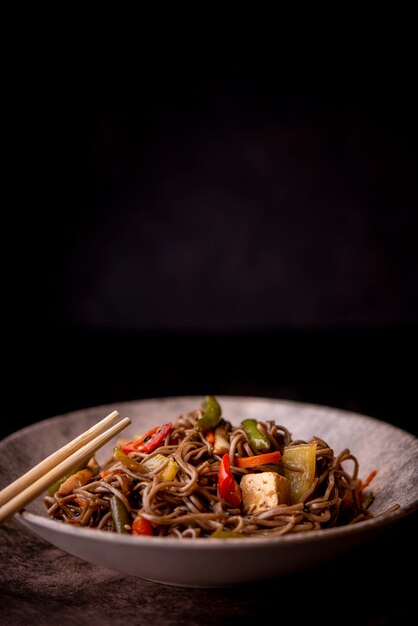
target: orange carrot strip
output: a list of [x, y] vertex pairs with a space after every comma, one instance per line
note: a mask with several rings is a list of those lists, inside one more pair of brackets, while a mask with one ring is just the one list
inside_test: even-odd
[[103, 478], [111, 474], [122, 474], [124, 473], [122, 470], [118, 469], [114, 470], [109, 470], [111, 471], [104, 470], [100, 472], [100, 476]]
[[208, 443], [213, 445], [215, 441], [215, 435], [213, 430], [208, 430], [205, 434], [205, 438]]
[[362, 491], [370, 484], [377, 474], [377, 470], [373, 470], [365, 480], [361, 482], [360, 490]]
[[283, 457], [279, 451], [274, 451], [268, 453], [247, 457], [235, 457], [233, 462], [235, 466], [242, 468], [248, 468], [271, 463], [279, 463]]
[[[78, 496], [74, 498], [74, 500], [78, 505], [82, 507], [86, 505], [88, 500], [82, 497]], [[100, 507], [100, 505], [96, 504], [92, 504], [88, 505], [94, 510], [98, 510]]]

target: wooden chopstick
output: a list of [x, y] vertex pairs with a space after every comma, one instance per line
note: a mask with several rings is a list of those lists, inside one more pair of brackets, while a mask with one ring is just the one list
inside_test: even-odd
[[62, 461], [82, 446], [90, 441], [103, 431], [114, 421], [121, 416], [117, 411], [113, 411], [108, 415], [89, 429], [46, 458], [26, 473], [5, 488], [0, 493], [0, 506], [7, 502], [9, 498], [13, 496], [30, 485], [53, 467]]
[[131, 423], [131, 419], [127, 417], [105, 431], [107, 426], [119, 416], [118, 412], [114, 411], [105, 418], [58, 450], [8, 486], [0, 492], [0, 523], [4, 522], [47, 489], [76, 466], [90, 458], [97, 450], [114, 437]]

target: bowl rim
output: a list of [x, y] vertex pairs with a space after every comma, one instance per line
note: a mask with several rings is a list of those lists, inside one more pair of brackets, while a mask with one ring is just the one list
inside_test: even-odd
[[[144, 537], [104, 532], [98, 533], [97, 529], [73, 526], [24, 509], [13, 516], [23, 525], [33, 530], [37, 527], [49, 531], [64, 533], [69, 536], [90, 538], [119, 545], [156, 546], [163, 546], [185, 550], [194, 549], [198, 546], [204, 550], [224, 550], [226, 546], [231, 550], [239, 550], [245, 547], [277, 546], [291, 544], [304, 544], [365, 533], [372, 530], [386, 527], [418, 510], [418, 497], [396, 511], [379, 514], [375, 517], [352, 524], [338, 527], [313, 530], [308, 532], [292, 533], [279, 536], [248, 536], [231, 539], [207, 537], [196, 538], [160, 537]], [[34, 428], [46, 423], [50, 425], [68, 418], [77, 419], [77, 416], [88, 411], [101, 413], [116, 408], [121, 413], [133, 405], [149, 403], [192, 402], [200, 402], [202, 397], [197, 395], [174, 395], [170, 396], [135, 399], [117, 403], [103, 404], [70, 411], [59, 415], [37, 421], [12, 433], [0, 441], [0, 448]], [[233, 402], [270, 402], [283, 406], [318, 410], [336, 414], [337, 419], [343, 417], [360, 418], [393, 430], [418, 442], [418, 438], [410, 432], [395, 425], [372, 416], [331, 406], [265, 396], [237, 395], [222, 394], [216, 396], [220, 402], [227, 400]]]
[[104, 531], [100, 532], [93, 528], [72, 526], [31, 512], [25, 509], [15, 515], [16, 519], [25, 526], [31, 528], [38, 527], [74, 537], [81, 538], [89, 538], [102, 542], [122, 545], [155, 546], [188, 550], [197, 548], [205, 550], [224, 549], [227, 545], [230, 550], [242, 550], [243, 546], [256, 548], [264, 546], [278, 546], [291, 543], [301, 544], [315, 543], [333, 539], [365, 533], [369, 531], [386, 527], [418, 510], [418, 499], [409, 505], [392, 512], [352, 524], [338, 527], [313, 530], [308, 532], [292, 533], [279, 536], [268, 536], [264, 535], [239, 537], [233, 539], [209, 537], [193, 538], [161, 537], [157, 536], [145, 537], [112, 533]]

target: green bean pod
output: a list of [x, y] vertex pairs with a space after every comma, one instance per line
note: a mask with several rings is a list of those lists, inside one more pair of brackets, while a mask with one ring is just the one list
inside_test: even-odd
[[114, 528], [117, 533], [126, 533], [130, 532], [125, 528], [125, 525], [131, 525], [131, 522], [129, 514], [125, 506], [121, 500], [116, 496], [112, 496], [110, 500], [110, 506], [114, 524]]

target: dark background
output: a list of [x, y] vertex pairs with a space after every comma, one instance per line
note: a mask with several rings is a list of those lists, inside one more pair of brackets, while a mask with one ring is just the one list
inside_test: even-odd
[[[1, 80], [3, 113], [2, 261], [2, 390], [1, 437], [37, 420], [88, 406], [156, 396], [211, 393], [267, 396], [325, 404], [373, 415], [418, 434], [416, 403], [416, 364], [418, 324], [417, 157], [416, 37], [407, 30], [415, 22], [404, 13], [398, 28], [391, 10], [390, 23], [383, 28], [376, 11], [371, 26], [351, 10], [356, 26], [341, 43], [341, 21], [328, 15], [327, 30], [335, 40], [324, 40], [314, 25], [307, 45], [300, 31], [283, 50], [275, 49], [290, 23], [273, 19], [274, 36], [255, 26], [243, 33], [243, 45], [231, 41], [232, 55], [219, 54], [219, 33], [214, 29], [202, 55], [194, 42], [186, 41], [184, 55], [179, 54], [182, 37], [173, 25], [174, 40], [166, 46], [160, 19], [150, 41], [139, 46], [150, 25], [144, 17], [131, 23], [136, 35], [121, 33], [137, 47], [134, 56], [117, 40], [114, 27], [104, 31], [98, 21], [90, 26], [80, 12], [69, 37], [62, 32], [71, 19], [48, 14], [45, 32], [31, 23], [25, 8], [26, 32], [21, 18], [4, 52]], [[273, 611], [300, 610], [313, 623], [323, 622], [323, 611], [314, 609], [323, 596], [329, 613], [342, 622], [397, 624], [415, 615], [413, 579], [405, 574], [404, 557], [414, 551], [416, 512], [361, 549], [316, 569], [248, 589], [182, 592], [139, 580], [128, 606], [114, 584], [99, 618], [106, 621], [141, 611], [167, 593], [167, 602], [157, 604], [157, 615], [183, 622], [202, 616], [201, 623], [249, 624]], [[98, 604], [90, 586], [71, 581], [72, 564], [64, 591], [49, 583], [40, 596], [29, 583], [16, 585], [16, 567], [12, 559], [4, 587], [5, 611], [27, 623], [29, 614], [45, 619], [59, 606], [82, 611], [79, 621]], [[24, 537], [21, 557], [25, 573], [36, 548]], [[90, 48], [84, 49], [79, 25], [85, 26]], [[48, 545], [44, 562], [49, 576], [52, 558]], [[255, 32], [271, 45], [267, 52], [255, 39]], [[187, 29], [200, 39], [200, 21]], [[360, 27], [364, 28], [367, 51], [361, 47]], [[307, 603], [300, 602], [300, 589], [307, 590]], [[384, 592], [377, 602], [374, 587]]]
[[183, 60], [167, 55], [162, 62], [145, 57], [132, 69], [99, 54], [76, 60], [71, 54], [57, 59], [38, 53], [27, 56], [5, 97], [6, 178], [12, 190], [5, 208], [3, 280], [4, 308], [3, 355], [6, 366], [2, 437], [36, 420], [91, 405], [157, 396], [209, 393], [270, 396], [331, 405], [370, 414], [418, 434], [415, 405], [416, 356], [418, 319], [417, 184], [417, 100], [409, 67], [400, 54], [332, 70], [322, 81], [315, 67], [307, 68], [309, 79], [289, 88], [282, 80], [282, 66], [273, 60], [244, 61]]

